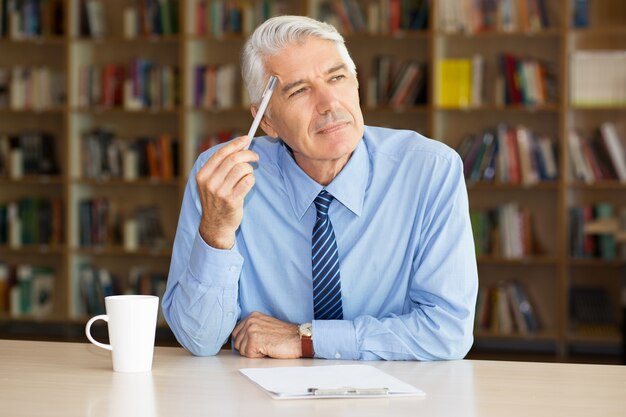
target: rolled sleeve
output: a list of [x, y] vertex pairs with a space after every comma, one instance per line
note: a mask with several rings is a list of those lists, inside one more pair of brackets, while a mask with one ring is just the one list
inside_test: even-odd
[[196, 233], [189, 260], [189, 269], [191, 274], [196, 280], [202, 284], [227, 288], [237, 287], [238, 280], [243, 266], [243, 258], [235, 249], [225, 250], [217, 249], [210, 246], [203, 240], [199, 233]]

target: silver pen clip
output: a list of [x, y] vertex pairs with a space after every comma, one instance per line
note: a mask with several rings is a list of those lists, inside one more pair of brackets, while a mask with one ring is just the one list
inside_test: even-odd
[[315, 396], [380, 396], [389, 394], [389, 388], [360, 388], [342, 387], [340, 388], [331, 388], [327, 389], [315, 388], [309, 388], [308, 391], [311, 394]]

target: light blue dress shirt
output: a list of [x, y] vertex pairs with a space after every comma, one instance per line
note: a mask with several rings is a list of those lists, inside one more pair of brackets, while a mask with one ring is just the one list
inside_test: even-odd
[[251, 147], [261, 158], [255, 165], [255, 185], [245, 199], [243, 219], [232, 250], [218, 250], [207, 245], [198, 233], [201, 214], [195, 175], [217, 148], [213, 148], [200, 155], [191, 172], [184, 196], [174, 246], [166, 292], [162, 304], [167, 321], [180, 343], [195, 355], [215, 355], [227, 339], [238, 321], [257, 311], [291, 323], [313, 322], [313, 344], [316, 357], [341, 359], [430, 360], [463, 358], [473, 343], [473, 321], [478, 282], [475, 254], [469, 218], [468, 201], [461, 160], [457, 153], [444, 144], [424, 137], [414, 132], [365, 126], [364, 136], [345, 167], [326, 188], [334, 197], [328, 212], [336, 235], [340, 266], [344, 320], [313, 320], [311, 238], [316, 216], [313, 200], [323, 188], [300, 169], [283, 143], [267, 137], [257, 138]]

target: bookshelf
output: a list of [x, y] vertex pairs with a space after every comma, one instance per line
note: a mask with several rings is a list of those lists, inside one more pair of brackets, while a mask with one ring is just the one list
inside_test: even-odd
[[[624, 257], [611, 260], [573, 257], [570, 252], [570, 208], [583, 204], [612, 203], [617, 216], [626, 205], [626, 185], [618, 180], [580, 181], [573, 176], [568, 139], [571, 128], [589, 136], [604, 122], [612, 122], [624, 147], [626, 143], [626, 102], [588, 105], [573, 102], [571, 95], [572, 55], [579, 51], [626, 51], [626, 5], [608, 0], [587, 1], [553, 0], [524, 2], [529, 8], [521, 10], [517, 1], [501, 0], [493, 4], [510, 5], [517, 16], [511, 23], [497, 13], [490, 27], [480, 28], [468, 1], [430, 0], [431, 8], [416, 0], [408, 14], [397, 1], [360, 0], [333, 3], [325, 0], [279, 1], [241, 0], [237, 10], [227, 1], [178, 0], [156, 1], [156, 5], [170, 5], [165, 16], [157, 12], [151, 22], [133, 0], [50, 0], [54, 12], [63, 14], [62, 24], [39, 35], [14, 36], [9, 29], [0, 39], [0, 68], [45, 67], [61, 75], [60, 93], [43, 108], [2, 104], [2, 76], [0, 72], [0, 135], [18, 136], [33, 129], [52, 135], [58, 173], [15, 176], [0, 170], [0, 206], [27, 197], [61, 199], [62, 215], [60, 240], [52, 244], [16, 245], [0, 242], [0, 263], [12, 266], [23, 264], [51, 267], [55, 275], [53, 311], [44, 317], [11, 314], [6, 306], [0, 317], [4, 322], [21, 321], [84, 323], [87, 314], [81, 292], [81, 268], [87, 265], [117, 277], [117, 290], [136, 289], [138, 273], [154, 277], [167, 273], [179, 208], [187, 176], [200, 147], [246, 131], [251, 119], [239, 74], [239, 55], [246, 38], [255, 25], [272, 15], [292, 13], [327, 17], [341, 28], [359, 73], [363, 113], [367, 124], [412, 129], [458, 148], [469, 134], [482, 139], [485, 133], [524, 126], [531, 135], [545, 137], [554, 150], [558, 172], [555, 179], [526, 182], [503, 181], [501, 174], [493, 181], [467, 181], [471, 210], [488, 212], [513, 202], [530, 213], [531, 250], [522, 256], [503, 256], [499, 248], [478, 256], [480, 287], [486, 289], [512, 280], [522, 285], [539, 321], [539, 330], [529, 333], [505, 332], [489, 327], [476, 329], [476, 345], [547, 346], [562, 360], [580, 347], [595, 346], [617, 349], [619, 334], [576, 332], [569, 316], [571, 286], [598, 286], [607, 289], [615, 321], [619, 324]], [[465, 105], [442, 105], [440, 63], [457, 60], [467, 67], [479, 54], [482, 73], [477, 95]], [[381, 92], [381, 73], [410, 63], [422, 66], [412, 98], [399, 104]], [[506, 95], [506, 74], [501, 70], [505, 52], [543, 80], [546, 89], [521, 92], [526, 101], [516, 102]], [[108, 201], [108, 220], [103, 244], [81, 245], [81, 202]], [[109, 139], [94, 140], [92, 146], [117, 155], [117, 169], [106, 163], [105, 174], [85, 175], [86, 136], [97, 130]], [[141, 245], [139, 236], [127, 241], [137, 227], [137, 209], [158, 208], [158, 244]], [[136, 161], [149, 146], [160, 146], [163, 137], [170, 174], [137, 170]], [[164, 86], [161, 90], [127, 75], [116, 79], [115, 70], [143, 68]], [[88, 77], [99, 78], [110, 76], [102, 85], [86, 89]], [[575, 20], [572, 16], [577, 5], [588, 10]], [[99, 160], [97, 151], [90, 152], [88, 161]], [[343, 15], [342, 7], [352, 7], [352, 14]], [[384, 79], [393, 90], [393, 77]], [[205, 88], [197, 91], [200, 77]]]

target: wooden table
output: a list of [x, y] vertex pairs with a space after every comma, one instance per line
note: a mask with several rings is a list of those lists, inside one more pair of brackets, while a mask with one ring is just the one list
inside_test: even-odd
[[152, 373], [123, 374], [112, 372], [110, 353], [90, 344], [17, 341], [0, 340], [0, 416], [14, 417], [23, 416], [178, 416], [182, 417], [271, 416], [305, 417], [310, 416], [338, 417], [455, 416], [569, 416], [626, 416], [626, 366], [481, 361], [466, 360], [443, 362], [366, 362], [425, 391], [426, 398], [411, 397], [376, 399], [272, 400], [269, 396], [238, 373], [238, 369], [246, 367], [319, 366], [351, 363], [347, 361], [247, 359], [227, 350], [214, 357], [194, 357], [181, 348], [156, 347]]

